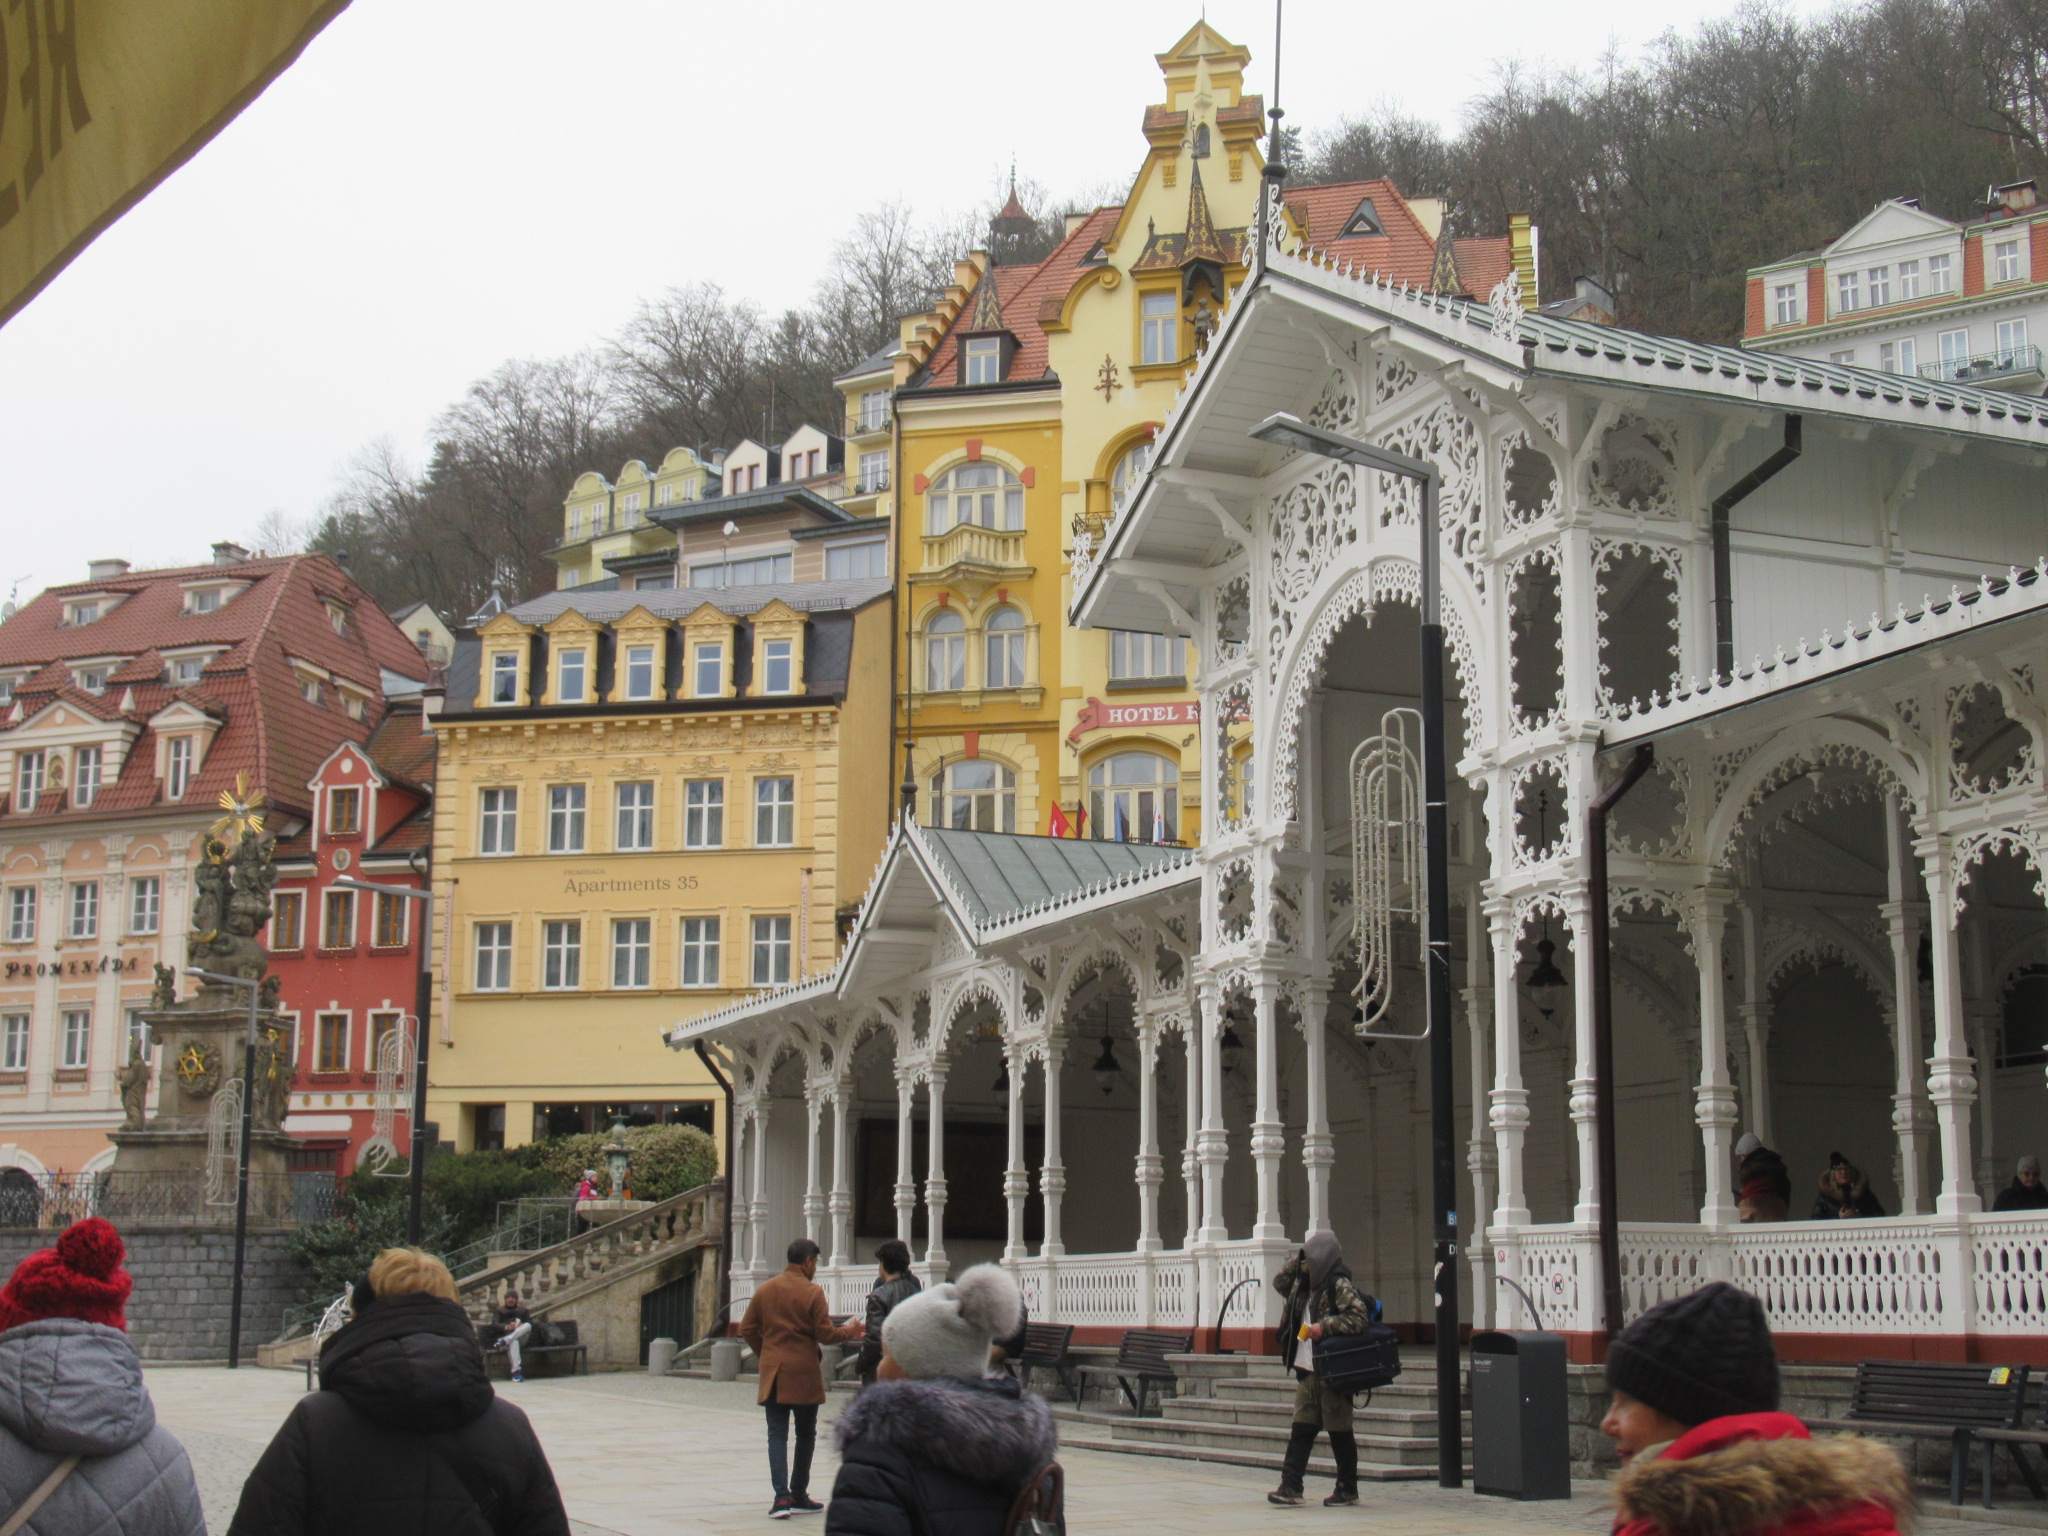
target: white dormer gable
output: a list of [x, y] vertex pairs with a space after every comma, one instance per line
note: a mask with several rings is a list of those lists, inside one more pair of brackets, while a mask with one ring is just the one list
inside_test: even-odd
[[344, 742], [323, 761], [305, 788], [315, 792], [325, 785], [388, 787], [389, 780], [358, 743]]
[[1959, 237], [1961, 226], [1937, 215], [1895, 200], [1882, 203], [1827, 247], [1823, 254], [1831, 260], [1910, 241], [1942, 236]]

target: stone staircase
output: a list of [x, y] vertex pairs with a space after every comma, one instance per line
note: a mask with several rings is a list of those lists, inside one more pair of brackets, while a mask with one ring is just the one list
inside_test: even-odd
[[[1180, 1395], [1163, 1401], [1158, 1417], [1135, 1418], [1128, 1412], [1086, 1403], [1078, 1408], [1055, 1400], [1062, 1447], [1216, 1462], [1278, 1470], [1288, 1441], [1295, 1384], [1275, 1356], [1178, 1356]], [[1403, 1375], [1394, 1383], [1360, 1399], [1355, 1418], [1362, 1481], [1432, 1479], [1436, 1473], [1436, 1376], [1433, 1351], [1403, 1350]], [[1334, 1476], [1327, 1440], [1320, 1440], [1310, 1466], [1311, 1475]]]
[[724, 1187], [714, 1181], [536, 1252], [517, 1256], [458, 1281], [459, 1300], [481, 1323], [509, 1288], [536, 1319], [575, 1320], [592, 1368], [634, 1366], [640, 1359], [640, 1301], [648, 1292], [695, 1271], [700, 1292], [717, 1268], [722, 1231]]

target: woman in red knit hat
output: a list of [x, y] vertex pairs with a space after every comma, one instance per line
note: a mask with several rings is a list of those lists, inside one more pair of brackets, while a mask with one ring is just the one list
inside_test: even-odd
[[126, 1249], [112, 1224], [94, 1216], [70, 1226], [51, 1247], [25, 1257], [0, 1292], [0, 1512], [32, 1508], [19, 1536], [61, 1536], [86, 1530], [132, 1536], [205, 1536], [205, 1521], [192, 1467], [180, 1442], [156, 1424], [139, 1357], [125, 1330], [125, 1305], [134, 1283], [122, 1267]]

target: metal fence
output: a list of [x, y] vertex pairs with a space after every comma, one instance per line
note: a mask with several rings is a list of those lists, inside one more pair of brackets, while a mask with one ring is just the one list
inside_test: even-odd
[[483, 1269], [491, 1253], [532, 1252], [567, 1240], [576, 1231], [573, 1197], [527, 1197], [512, 1201], [499, 1201], [496, 1230], [483, 1238], [446, 1253], [444, 1259], [452, 1273], [459, 1277]]
[[[119, 1224], [195, 1226], [231, 1224], [234, 1216], [233, 1185], [228, 1186], [230, 1198], [221, 1204], [209, 1201], [205, 1175], [199, 1171], [145, 1172], [114, 1169], [88, 1173], [29, 1174], [19, 1169], [0, 1183], [0, 1229], [60, 1229], [94, 1214]], [[253, 1220], [268, 1224], [283, 1222], [303, 1224], [330, 1219], [337, 1214], [337, 1184], [331, 1172], [250, 1174], [249, 1211]]]

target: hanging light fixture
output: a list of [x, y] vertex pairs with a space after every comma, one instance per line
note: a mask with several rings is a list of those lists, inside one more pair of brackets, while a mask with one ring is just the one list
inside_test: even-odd
[[1554, 961], [1556, 944], [1546, 936], [1537, 943], [1537, 960], [1526, 979], [1525, 985], [1539, 1012], [1547, 1019], [1552, 1017], [1569, 982]]
[[1091, 1068], [1105, 1097], [1112, 1095], [1120, 1073], [1120, 1068], [1114, 1049], [1112, 1037], [1106, 1031], [1101, 1038], [1101, 1053]]
[[1006, 1053], [1000, 1059], [999, 1071], [991, 1087], [991, 1092], [1000, 1096], [1007, 1096], [1010, 1086], [1010, 1077]]
[[1243, 1048], [1243, 1041], [1233, 1027], [1231, 1015], [1225, 1014], [1225, 1028], [1219, 1038], [1219, 1050], [1223, 1072], [1228, 1075], [1234, 1072]]

